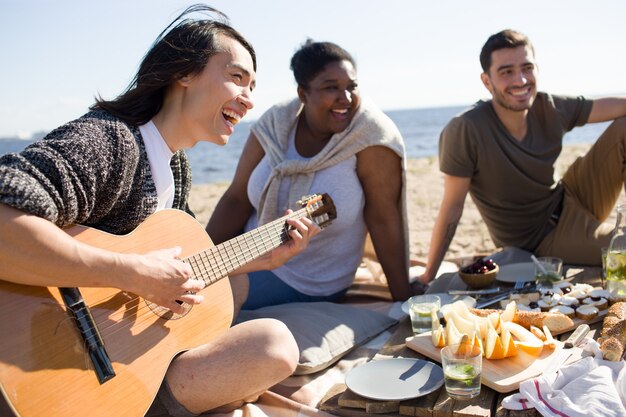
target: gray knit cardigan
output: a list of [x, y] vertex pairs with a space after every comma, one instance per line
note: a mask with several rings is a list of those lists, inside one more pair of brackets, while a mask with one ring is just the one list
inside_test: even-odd
[[[157, 195], [142, 137], [137, 126], [131, 125], [105, 111], [100, 110], [89, 113], [52, 131], [43, 139], [30, 145], [20, 153], [11, 153], [0, 157], [0, 202], [31, 214], [45, 218], [62, 227], [74, 224], [80, 224], [116, 234], [126, 234], [138, 226], [146, 217], [155, 212], [157, 205]], [[173, 207], [192, 214], [188, 207], [188, 197], [191, 185], [191, 173], [188, 159], [183, 151], [178, 151], [172, 159], [171, 166], [175, 182], [175, 193]]]

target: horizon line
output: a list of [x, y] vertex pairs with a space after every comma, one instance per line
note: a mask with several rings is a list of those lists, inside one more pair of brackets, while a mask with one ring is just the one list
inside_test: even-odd
[[[480, 100], [491, 99], [486, 97], [474, 100], [470, 103], [442, 104], [427, 105], [423, 106], [418, 105], [414, 107], [406, 107], [381, 109], [384, 113], [415, 110], [440, 109], [466, 107], [468, 107]], [[28, 130], [24, 130], [9, 134], [0, 134], [0, 140], [32, 140], [35, 135], [47, 134], [54, 129], [72, 120], [71, 119], [57, 126], [48, 130], [44, 129]], [[613, 96], [626, 96], [626, 92], [614, 93], [600, 93], [583, 95], [589, 98]], [[259, 118], [257, 117], [249, 120], [245, 120], [239, 123], [249, 124], [254, 122]], [[554, 93], [552, 94], [564, 95], [560, 93]]]

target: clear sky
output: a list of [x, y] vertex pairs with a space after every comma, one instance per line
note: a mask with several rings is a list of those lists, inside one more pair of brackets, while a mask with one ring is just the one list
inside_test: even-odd
[[[578, 95], [626, 94], [626, 0], [529, 0], [522, 2], [503, 2], [480, 0], [369, 0], [251, 0], [238, 2], [215, 0], [208, 3], [226, 13], [234, 26], [251, 41], [258, 54], [257, 89], [255, 93], [256, 108], [249, 114], [248, 120], [256, 118], [274, 103], [295, 95], [295, 84], [289, 68], [290, 56], [308, 38], [337, 42], [356, 58], [362, 94], [372, 97], [383, 110], [469, 104], [488, 95], [480, 81], [479, 51], [488, 36], [504, 28], [513, 28], [526, 33], [534, 43], [540, 72], [539, 88], [554, 93]], [[167, 0], [0, 0], [0, 138], [51, 129], [84, 113], [97, 93], [108, 99], [117, 96], [131, 80], [143, 55], [160, 32], [177, 14], [195, 1]]]

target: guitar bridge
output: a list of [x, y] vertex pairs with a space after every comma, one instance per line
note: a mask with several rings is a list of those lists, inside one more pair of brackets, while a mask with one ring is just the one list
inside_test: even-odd
[[98, 379], [101, 385], [116, 375], [108, 355], [104, 347], [104, 343], [100, 335], [95, 322], [87, 305], [86, 305], [78, 288], [59, 288], [62, 297], [67, 308], [73, 317], [84, 342], [94, 367]]

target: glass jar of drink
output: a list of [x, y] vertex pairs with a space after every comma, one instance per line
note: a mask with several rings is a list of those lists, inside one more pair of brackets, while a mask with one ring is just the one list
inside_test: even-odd
[[613, 297], [626, 297], [626, 205], [618, 205], [617, 212], [616, 226], [609, 244], [606, 257], [606, 276], [607, 288]]

